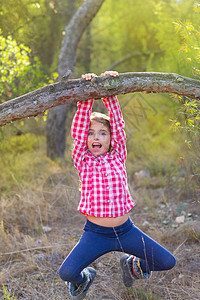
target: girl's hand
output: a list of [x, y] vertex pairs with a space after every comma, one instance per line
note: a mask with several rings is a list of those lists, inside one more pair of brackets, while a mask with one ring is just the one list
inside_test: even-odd
[[91, 80], [93, 76], [94, 77], [97, 77], [97, 75], [93, 73], [85, 73], [87, 74], [83, 74], [82, 77], [83, 78], [87, 80]]
[[109, 75], [114, 77], [119, 76], [119, 73], [116, 71], [106, 71], [100, 75], [103, 76]]

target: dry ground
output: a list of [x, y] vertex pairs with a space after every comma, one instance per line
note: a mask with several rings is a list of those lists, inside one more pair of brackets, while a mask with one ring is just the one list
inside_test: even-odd
[[[20, 299], [33, 300], [41, 299], [58, 300], [71, 299], [65, 285], [58, 276], [58, 269], [60, 264], [79, 239], [86, 219], [75, 210], [80, 196], [77, 190], [78, 181], [74, 173], [70, 172], [66, 175], [62, 173], [55, 173], [43, 182], [38, 182], [38, 188], [31, 190], [31, 186], [21, 188], [7, 198], [1, 200], [2, 217], [0, 247], [0, 263], [1, 267], [0, 276], [1, 284], [0, 299]], [[199, 274], [200, 264], [200, 215], [199, 206], [200, 192], [199, 187], [185, 188], [185, 183], [181, 184], [174, 179], [169, 179], [165, 184], [158, 178], [152, 178], [147, 182], [137, 184], [133, 179], [130, 183], [131, 189], [137, 200], [137, 204], [130, 214], [135, 224], [152, 237], [169, 249], [176, 256], [177, 264], [173, 270], [166, 272], [154, 272], [152, 278], [147, 281], [137, 281], [133, 288], [128, 289], [123, 286], [119, 263], [121, 253], [110, 253], [92, 263], [98, 272], [95, 280], [88, 293], [87, 299], [125, 300], [136, 299], [200, 299], [200, 278]], [[176, 216], [185, 215], [185, 221], [181, 225], [175, 222]]]

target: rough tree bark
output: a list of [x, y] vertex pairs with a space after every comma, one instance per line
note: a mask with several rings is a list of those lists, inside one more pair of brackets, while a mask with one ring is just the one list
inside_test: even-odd
[[34, 91], [4, 103], [0, 105], [0, 126], [3, 126], [13, 121], [36, 115], [42, 114], [47, 110], [53, 107], [59, 106], [61, 111], [65, 104], [70, 104], [79, 101], [83, 101], [92, 98], [97, 99], [108, 96], [129, 93], [147, 91], [145, 92], [164, 93], [172, 93], [189, 97], [200, 101], [200, 81], [181, 76], [176, 74], [166, 73], [155, 73], [157, 72], [149, 73], [145, 72], [143, 73], [127, 73], [121, 74], [117, 77], [106, 76], [104, 77], [94, 77], [91, 81], [87, 81], [84, 79], [77, 79], [66, 82], [62, 81], [52, 84], [46, 86]]
[[[58, 67], [58, 73], [60, 78], [65, 74], [67, 70], [71, 70], [73, 75], [76, 61], [76, 52], [80, 40], [82, 35], [85, 30], [97, 13], [104, 1], [105, 0], [86, 0], [79, 9], [78, 9], [68, 25], [65, 29], [65, 36], [64, 36], [61, 48]], [[69, 105], [65, 105], [64, 107], [56, 107], [49, 111], [47, 122], [47, 154], [51, 159], [55, 159], [56, 157], [63, 158], [65, 149], [66, 133], [65, 125], [69, 107]]]

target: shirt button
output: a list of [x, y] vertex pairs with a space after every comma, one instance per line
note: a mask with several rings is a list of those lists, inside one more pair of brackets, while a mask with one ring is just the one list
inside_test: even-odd
[[110, 201], [111, 200], [107, 200], [108, 204]]
[[109, 188], [111, 187], [107, 186], [107, 190], [111, 189]]
[[107, 172], [105, 175], [106, 176], [108, 176]]

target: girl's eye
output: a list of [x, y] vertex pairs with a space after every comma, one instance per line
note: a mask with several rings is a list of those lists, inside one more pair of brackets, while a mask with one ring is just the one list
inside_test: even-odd
[[103, 131], [101, 134], [102, 135], [104, 135], [102, 136], [106, 135]]
[[89, 136], [93, 135], [93, 132], [89, 132], [88, 135]]

